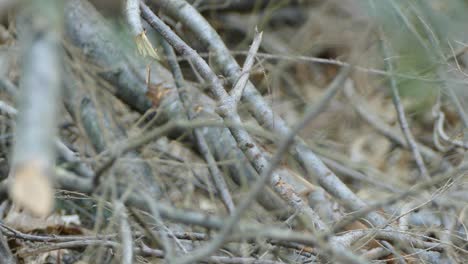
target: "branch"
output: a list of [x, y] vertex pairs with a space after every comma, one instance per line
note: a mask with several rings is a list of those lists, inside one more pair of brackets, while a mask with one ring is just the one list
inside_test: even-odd
[[[116, 88], [112, 91], [117, 97], [133, 109], [144, 114], [152, 106], [151, 101], [145, 95], [147, 87], [144, 81], [144, 74], [146, 66], [139, 58], [126, 56], [126, 52], [115, 38], [113, 33], [105, 21], [87, 1], [75, 0], [66, 1], [65, 16], [65, 26], [68, 39], [81, 50], [88, 60], [95, 63], [102, 68], [101, 76]], [[232, 180], [238, 184], [244, 181], [253, 182], [257, 176], [256, 172], [246, 160], [245, 154], [239, 149], [229, 130], [220, 126], [214, 126], [201, 130], [210, 148], [218, 161], [232, 160], [239, 161], [224, 166]], [[161, 100], [159, 108], [158, 123], [186, 119], [186, 116], [176, 92], [168, 92]], [[192, 99], [192, 106], [199, 108], [198, 117], [213, 120], [217, 120], [220, 124], [222, 119], [215, 113], [213, 101], [209, 98], [195, 89], [186, 89]], [[170, 73], [158, 63], [153, 63], [151, 74], [152, 84], [164, 84], [165, 89], [174, 90], [174, 81]], [[283, 208], [280, 212], [288, 213], [284, 209], [284, 202], [269, 189], [261, 194], [259, 201], [268, 210]], [[173, 126], [170, 134], [174, 137], [179, 137], [182, 128], [194, 128]]]
[[[392, 93], [392, 100], [396, 110], [400, 126], [406, 141], [412, 153], [415, 160], [420, 173], [420, 177], [422, 177], [427, 180], [431, 178], [425, 165], [422, 157], [416, 142], [412, 134], [405, 116], [405, 111], [400, 98], [396, 80], [394, 77], [390, 77], [390, 86]], [[381, 44], [383, 52], [385, 66], [390, 73], [394, 71], [392, 62], [390, 60], [390, 53], [388, 45], [384, 40], [381, 32]]]
[[141, 22], [139, 4], [139, 0], [126, 0], [125, 7], [125, 16], [130, 27], [131, 31], [134, 36], [137, 47], [137, 50], [143, 57], [148, 56], [152, 57], [154, 59], [159, 59], [159, 58], [155, 50], [152, 46], [146, 35], [145, 31]]
[[[191, 6], [183, 0], [157, 0], [162, 10], [174, 17], [185, 26], [194, 32], [200, 40], [214, 52], [214, 58], [217, 64], [219, 65], [229, 81], [237, 80], [241, 75], [241, 69], [217, 33], [201, 15]], [[365, 207], [366, 203], [350, 190], [310, 149], [302, 139], [296, 138], [295, 143], [291, 149], [291, 154], [295, 157], [308, 173], [309, 177], [314, 176], [318, 178], [319, 184], [349, 210], [358, 210]], [[243, 98], [248, 104], [250, 110], [260, 124], [268, 130], [272, 131], [280, 137], [286, 137], [291, 134], [291, 130], [280, 116], [273, 113], [272, 109], [263, 97], [256, 89], [252, 83], [248, 82], [244, 91]], [[385, 219], [377, 213], [373, 212], [366, 217], [370, 222], [376, 225], [385, 223]]]
[[5, 235], [4, 236], [3, 232], [0, 232], [0, 264], [13, 264], [17, 263], [16, 259], [13, 255], [8, 245], [8, 242]]
[[[195, 260], [201, 257], [205, 254], [220, 246], [224, 241], [224, 237], [231, 232], [234, 225], [239, 219], [243, 211], [247, 209], [256, 198], [266, 182], [270, 180], [270, 184], [277, 193], [294, 208], [300, 212], [319, 230], [324, 230], [325, 226], [313, 210], [297, 195], [292, 187], [281, 179], [281, 178], [274, 170], [283, 156], [283, 151], [278, 151], [270, 164], [263, 153], [245, 129], [234, 128], [229, 128], [239, 147], [246, 155], [251, 163], [261, 176], [253, 186], [246, 198], [239, 206], [226, 226], [213, 244], [217, 245], [204, 253], [200, 253]], [[234, 102], [224, 89], [221, 82], [205, 61], [191, 48], [184, 42], [166, 25], [143, 3], [141, 3], [142, 13], [143, 18], [165, 38], [181, 55], [189, 57], [197, 70], [205, 80], [211, 84], [210, 88], [219, 103], [219, 112], [225, 121], [234, 124], [241, 124], [242, 122], [239, 116], [235, 110]], [[283, 149], [287, 150], [290, 141], [286, 140], [285, 145], [282, 145]], [[193, 261], [186, 257], [181, 263]], [[292, 133], [293, 139], [296, 133]]]
[[133, 34], [136, 36], [140, 34], [144, 31], [143, 26], [141, 22], [140, 16], [139, 1], [140, 0], [126, 0], [125, 7], [125, 15], [128, 23]]
[[120, 201], [116, 201], [114, 204], [114, 209], [119, 220], [120, 234], [122, 241], [122, 264], [133, 264], [133, 239], [131, 229], [128, 220], [128, 216], [124, 204]]
[[[65, 104], [76, 122], [81, 123], [94, 149], [99, 153], [127, 139], [126, 133], [118, 125], [113, 116], [113, 112], [104, 107], [97, 109], [95, 105], [87, 95], [86, 92], [81, 90], [79, 78], [75, 78], [71, 72], [66, 79], [65, 100]], [[116, 168], [116, 174], [122, 184], [118, 187], [125, 188], [130, 187], [127, 182], [132, 178], [131, 183], [138, 188], [139, 191], [144, 191], [150, 194], [154, 197], [158, 197], [161, 193], [157, 182], [155, 182], [151, 169], [144, 159], [137, 161], [121, 161]], [[98, 183], [103, 172], [97, 168], [93, 182]], [[124, 157], [139, 158], [138, 152], [127, 150], [128, 154]], [[120, 158], [123, 153], [119, 153], [113, 157], [114, 160]]]
[[[197, 142], [199, 151], [203, 156], [208, 165], [212, 178], [228, 211], [232, 214], [234, 211], [234, 204], [230, 193], [221, 171], [218, 167], [215, 159], [210, 150], [207, 142], [203, 134], [199, 129], [194, 129], [194, 135]], [[177, 61], [176, 55], [173, 49], [166, 41], [162, 40], [162, 45], [165, 52], [174, 77], [179, 99], [184, 107], [187, 116], [189, 120], [196, 118], [196, 114], [190, 104], [187, 94], [184, 90], [186, 86], [182, 71]]]
[[[291, 132], [288, 136], [281, 140], [277, 151], [271, 160], [269, 164], [258, 148], [245, 130], [230, 129], [234, 137], [249, 158], [254, 167], [261, 173], [260, 177], [251, 188], [246, 196], [240, 203], [233, 214], [228, 220], [218, 235], [207, 245], [198, 249], [190, 255], [182, 257], [175, 262], [179, 264], [191, 263], [200, 260], [216, 251], [226, 240], [228, 235], [233, 231], [235, 224], [239, 221], [242, 214], [250, 205], [263, 188], [270, 177], [272, 186], [285, 200], [297, 210], [302, 213], [304, 218], [311, 222], [314, 225], [312, 230], [316, 230], [320, 232], [326, 230], [326, 226], [311, 208], [297, 195], [291, 187], [287, 186], [275, 172], [276, 167], [282, 159], [283, 154], [287, 151], [290, 145], [294, 140], [297, 133], [309, 122], [309, 118], [316, 112], [313, 111], [307, 114]], [[211, 84], [210, 88], [220, 104], [220, 110], [221, 114], [225, 120], [235, 123], [240, 123], [240, 117], [236, 114], [233, 98], [226, 93], [219, 80], [211, 69], [202, 58], [167, 27], [162, 21], [158, 19], [144, 3], [141, 3], [142, 15], [152, 27], [156, 29], [179, 53], [190, 58], [198, 71], [205, 80]], [[349, 253], [343, 254], [349, 263], [363, 263], [358, 258]], [[249, 144], [249, 146], [243, 146], [241, 144]], [[346, 251], [343, 248], [339, 251]], [[329, 249], [325, 250], [328, 254]]]
[[20, 85], [19, 110], [16, 133], [16, 138], [13, 153], [12, 169], [9, 176], [11, 183], [11, 196], [14, 203], [37, 215], [46, 216], [53, 208], [53, 192], [49, 177], [55, 162], [55, 154], [54, 143], [57, 126], [61, 82], [60, 77], [61, 73], [60, 28], [61, 1], [49, 1], [45, 3], [31, 0], [29, 5], [21, 12], [18, 18], [19, 38], [23, 45], [22, 76]]
[[260, 45], [262, 38], [263, 32], [257, 33], [256, 34], [249, 50], [242, 69], [241, 77], [236, 81], [234, 86], [230, 92], [230, 96], [234, 99], [236, 105], [238, 105], [244, 91], [246, 85], [249, 79], [251, 69], [255, 60], [255, 57]]
[[[76, 153], [67, 147], [68, 146], [57, 137], [55, 140], [56, 151], [59, 156], [59, 159], [69, 164], [72, 170], [76, 171], [80, 175], [89, 178], [94, 178], [94, 173], [90, 167], [83, 163]], [[10, 116], [16, 116], [18, 112], [16, 108], [0, 100], [0, 110], [6, 113]], [[11, 84], [11, 87], [15, 92], [17, 89], [14, 84]]]

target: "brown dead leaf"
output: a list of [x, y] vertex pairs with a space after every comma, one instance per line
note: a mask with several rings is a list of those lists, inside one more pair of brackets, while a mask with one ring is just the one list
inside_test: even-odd
[[23, 208], [29, 212], [40, 217], [45, 217], [52, 211], [54, 202], [52, 185], [48, 176], [48, 165], [38, 160], [32, 160], [34, 161], [24, 162], [13, 169], [11, 177], [11, 185], [10, 194], [14, 204], [21, 208]]
[[154, 85], [155, 84], [149, 84], [148, 87], [148, 91], [146, 92], [146, 96], [151, 100], [152, 104], [153, 107], [156, 108], [158, 107], [162, 99], [170, 90], [164, 88], [162, 83]]
[[62, 230], [71, 226], [80, 226], [81, 224], [80, 219], [78, 215], [67, 215], [53, 214], [45, 218], [40, 218], [24, 212], [20, 212], [16, 206], [12, 206], [3, 221], [4, 224], [12, 228], [22, 232], [28, 233], [33, 231], [51, 229], [58, 230]]

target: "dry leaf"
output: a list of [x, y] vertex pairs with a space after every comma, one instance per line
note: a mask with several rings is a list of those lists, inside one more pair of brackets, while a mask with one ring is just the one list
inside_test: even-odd
[[203, 109], [203, 107], [199, 105], [198, 104], [195, 108], [195, 112], [198, 113], [200, 113]]
[[139, 54], [143, 56], [144, 57], [148, 56], [157, 60], [159, 60], [160, 59], [157, 53], [156, 54], [156, 49], [153, 48], [145, 33], [145, 30], [135, 37], [135, 40]]
[[25, 162], [23, 164], [15, 166], [11, 179], [11, 186], [10, 193], [13, 203], [19, 207], [24, 209], [39, 217], [45, 217], [52, 211], [54, 202], [53, 189], [48, 174], [48, 166], [43, 162], [36, 160], [35, 161]]
[[151, 84], [148, 85], [148, 89], [146, 93], [146, 96], [151, 100], [152, 104], [153, 107], [156, 108], [158, 107], [162, 99], [166, 94], [170, 92], [170, 89], [168, 89], [164, 88], [162, 83], [160, 84], [155, 84], [157, 85]]
[[3, 221], [4, 224], [10, 227], [25, 233], [28, 233], [33, 231], [51, 229], [58, 230], [62, 230], [71, 226], [80, 226], [81, 222], [78, 215], [65, 215], [53, 214], [45, 218], [41, 218], [28, 214], [24, 212], [19, 212], [18, 208], [12, 206], [5, 217]]
[[70, 250], [65, 249], [61, 249], [59, 250], [55, 250], [37, 254], [23, 258], [22, 260], [24, 261], [23, 263], [35, 264], [54, 263], [64, 263], [63, 260], [65, 255], [65, 257], [70, 254]]

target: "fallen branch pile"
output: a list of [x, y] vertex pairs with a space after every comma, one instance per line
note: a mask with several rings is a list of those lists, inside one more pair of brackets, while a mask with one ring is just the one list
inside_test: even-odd
[[[244, 1], [126, 0], [118, 8], [112, 1], [54, 0], [10, 3], [5, 26], [0, 25], [1, 188], [0, 263], [46, 262], [59, 263], [154, 263], [205, 263], [462, 263], [468, 252], [466, 224], [466, 138], [454, 138], [452, 130], [464, 126], [464, 94], [453, 88], [455, 81], [446, 77], [448, 70], [464, 52], [449, 57], [434, 55], [435, 81], [396, 72], [391, 37], [375, 16], [358, 17], [354, 1], [345, 1], [350, 9], [348, 15], [338, 18], [344, 7], [320, 1]], [[443, 86], [427, 114], [413, 117], [400, 87], [406, 79]], [[394, 8], [403, 22], [429, 52], [437, 41], [426, 41], [430, 26], [419, 31], [396, 4]], [[330, 41], [340, 33], [317, 22], [335, 23], [337, 28], [365, 24], [368, 29]], [[325, 41], [320, 45], [303, 42], [320, 36]], [[366, 61], [360, 57], [368, 51], [378, 63]], [[109, 14], [108, 10], [122, 10], [121, 14]], [[378, 47], [366, 50], [370, 42]], [[236, 44], [242, 51], [234, 52]]]

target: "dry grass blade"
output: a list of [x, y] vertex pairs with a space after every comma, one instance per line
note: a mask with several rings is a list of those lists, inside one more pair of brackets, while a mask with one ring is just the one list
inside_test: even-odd
[[160, 60], [160, 59], [155, 48], [154, 49], [151, 43], [148, 39], [146, 35], [145, 31], [140, 32], [135, 38], [135, 41], [137, 46], [137, 50], [138, 52], [141, 56], [145, 57], [149, 56], [151, 58], [156, 60]]

